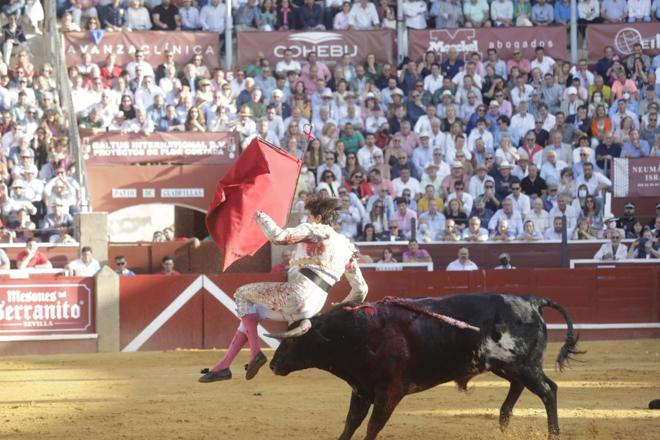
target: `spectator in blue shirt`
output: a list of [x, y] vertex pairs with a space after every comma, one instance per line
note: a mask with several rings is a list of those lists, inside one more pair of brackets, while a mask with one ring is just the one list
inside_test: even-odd
[[547, 25], [552, 24], [554, 17], [554, 12], [552, 6], [546, 3], [546, 0], [539, 0], [537, 4], [533, 6], [532, 11], [532, 21], [534, 25], [540, 25], [544, 26]]
[[554, 7], [554, 22], [557, 24], [562, 24], [566, 25], [570, 24], [571, 16], [571, 9], [569, 0], [557, 0]]
[[241, 5], [236, 12], [234, 20], [236, 29], [240, 31], [246, 30], [255, 29], [256, 25], [256, 20], [259, 10], [255, 3], [255, 0], [247, 0], [247, 3]]
[[635, 158], [648, 157], [650, 154], [650, 147], [648, 143], [640, 138], [639, 132], [636, 128], [630, 131], [630, 140], [623, 147], [621, 151], [621, 157], [626, 158]]
[[604, 0], [601, 6], [602, 16], [606, 24], [607, 23], [619, 23], [624, 22], [627, 15], [627, 0]]
[[448, 59], [441, 64], [441, 73], [447, 77], [452, 78], [462, 69], [464, 65], [464, 61], [458, 58], [458, 50], [454, 47], [450, 47], [448, 53]]
[[99, 19], [104, 29], [111, 31], [117, 31], [122, 29], [126, 23], [126, 17], [125, 10], [120, 5], [122, 0], [112, 0], [112, 2], [106, 6], [99, 9]]
[[320, 5], [316, 4], [314, 0], [305, 0], [304, 4], [298, 9], [298, 15], [300, 24], [303, 30], [325, 30], [325, 27], [323, 23], [323, 12]]
[[660, 0], [654, 0], [651, 7], [651, 14], [655, 19], [660, 20]]

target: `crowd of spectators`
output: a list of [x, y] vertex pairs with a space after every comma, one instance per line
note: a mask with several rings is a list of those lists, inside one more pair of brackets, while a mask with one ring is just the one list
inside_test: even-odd
[[[396, 29], [396, 2], [389, 0], [372, 1], [366, 0], [345, 1], [341, 0], [279, 0], [240, 0], [232, 3], [232, 17], [237, 30], [334, 30], [387, 28]], [[58, 12], [67, 15], [68, 31], [85, 29], [90, 19], [100, 21], [99, 27], [110, 31], [125, 29], [133, 31], [154, 30], [199, 30], [224, 33], [226, 5], [220, 0], [58, 0]], [[412, 29], [473, 27], [534, 26], [570, 24], [570, 1], [486, 0], [405, 0], [402, 6], [405, 26]], [[577, 9], [582, 34], [585, 25], [590, 23], [647, 22], [660, 20], [660, 0], [578, 0]]]
[[[530, 60], [515, 49], [512, 58], [504, 60], [491, 48], [483, 59], [477, 52], [463, 56], [452, 48], [442, 60], [430, 51], [420, 62], [408, 59], [398, 66], [369, 57], [361, 64], [346, 56], [333, 67], [321, 62], [313, 51], [301, 63], [289, 49], [275, 66], [262, 56], [244, 70], [207, 69], [200, 54], [183, 65], [175, 65], [169, 52], [165, 63], [155, 67], [140, 49], [127, 65], [118, 65], [113, 54], [98, 66], [88, 57], [69, 69], [76, 111], [82, 130], [148, 133], [156, 131], [238, 131], [243, 144], [258, 135], [306, 161], [298, 187], [299, 198], [322, 191], [345, 202], [340, 223], [342, 232], [355, 239], [389, 241], [416, 237], [422, 242], [438, 240], [533, 240], [561, 238], [561, 216], [567, 217], [569, 239], [592, 239], [604, 236], [603, 195], [611, 186], [612, 158], [660, 155], [658, 104], [660, 57], [650, 58], [638, 43], [629, 57], [621, 59], [609, 47], [593, 69], [582, 59], [576, 65], [553, 59], [539, 46]], [[265, 25], [276, 30], [283, 25], [293, 29], [320, 29], [331, 21], [356, 26], [356, 16], [371, 20], [369, 27], [380, 25], [387, 1], [377, 5], [363, 0], [355, 3], [289, 3], [285, 1]], [[489, 26], [495, 10], [495, 25], [512, 24], [502, 11], [509, 0], [494, 0], [489, 15], [487, 1], [471, 0], [465, 3], [457, 25]], [[451, 17], [455, 2], [424, 3], [405, 2], [408, 27], [426, 27], [426, 19]], [[187, 16], [188, 1], [175, 6], [166, 0], [162, 4], [142, 6], [135, 0], [129, 8], [151, 10], [141, 15], [161, 29], [159, 8], [173, 8], [173, 28], [199, 29]], [[532, 24], [549, 24], [563, 17], [560, 1], [553, 7], [541, 0], [533, 6], [518, 2], [516, 12], [527, 11]], [[250, 23], [237, 19], [240, 10], [257, 7], [255, 2], [239, 3], [234, 21], [244, 27], [259, 26], [257, 17]], [[91, 1], [85, 14], [70, 14], [74, 26], [87, 15], [86, 28], [95, 21]], [[208, 16], [207, 9], [224, 6], [213, 0], [193, 16]], [[315, 139], [308, 145], [305, 130], [311, 125]], [[424, 15], [416, 25], [409, 10]], [[605, 21], [619, 21], [609, 8]], [[322, 18], [313, 23], [309, 17], [314, 13]], [[121, 7], [119, 0], [103, 7]], [[477, 5], [487, 5], [480, 16]], [[274, 9], [268, 1], [261, 8]]]
[[[660, 156], [656, 71], [660, 73], [660, 55], [651, 60], [637, 44], [632, 55], [621, 60], [609, 47], [594, 69], [584, 59], [573, 65], [551, 58], [538, 46], [533, 59], [525, 59], [517, 49], [511, 59], [501, 59], [493, 48], [483, 60], [476, 52], [463, 58], [453, 49], [442, 62], [431, 52], [420, 63], [407, 59], [399, 66], [375, 63], [373, 59], [357, 66], [346, 60], [331, 70], [312, 56], [300, 66], [284, 60], [303, 73], [292, 89], [285, 87], [280, 94], [292, 97], [283, 104], [267, 107], [275, 114], [268, 118], [268, 136], [305, 159], [299, 187], [299, 207], [308, 194], [322, 192], [344, 201], [339, 225], [343, 233], [360, 241], [394, 241], [415, 238], [421, 243], [439, 240], [460, 241], [561, 240], [565, 216], [568, 239], [589, 240], [609, 237], [604, 216], [605, 193], [612, 188], [611, 171], [614, 158]], [[627, 238], [635, 238], [645, 229], [659, 231], [655, 221], [635, 226], [624, 218], [629, 214], [635, 215], [633, 203], [628, 205], [624, 214], [613, 222]], [[310, 122], [317, 137], [306, 147], [301, 131]], [[298, 80], [297, 72], [286, 71], [288, 79]], [[327, 82], [318, 72], [329, 72]], [[301, 104], [311, 100], [311, 109]], [[314, 73], [311, 82], [305, 72]]]
[[[148, 133], [159, 131], [238, 131], [243, 145], [257, 135], [305, 160], [297, 190], [299, 207], [308, 194], [321, 192], [343, 200], [340, 230], [355, 240], [373, 241], [417, 240], [421, 243], [439, 240], [462, 241], [558, 240], [562, 234], [562, 217], [566, 219], [569, 240], [609, 239], [604, 212], [605, 192], [610, 190], [613, 158], [660, 156], [658, 116], [660, 89], [660, 56], [649, 57], [637, 43], [631, 55], [621, 58], [609, 46], [594, 66], [581, 59], [576, 65], [552, 58], [539, 46], [528, 60], [517, 48], [507, 60], [496, 52], [461, 54], [453, 48], [441, 58], [429, 51], [422, 60], [405, 59], [399, 66], [370, 56], [362, 63], [346, 55], [334, 66], [321, 62], [313, 51], [303, 60], [294, 59], [292, 50], [285, 50], [283, 60], [273, 64], [261, 55], [252, 65], [230, 70], [206, 68], [200, 54], [181, 66], [172, 62], [171, 52], [160, 66], [152, 65], [147, 54], [137, 49], [131, 62], [119, 66], [113, 54], [97, 65], [88, 56], [69, 68], [77, 114], [82, 130]], [[207, 2], [101, 2], [79, 0], [64, 14], [62, 29], [205, 30], [223, 33], [224, 3], [214, 0]], [[234, 22], [239, 30], [336, 29], [394, 27], [394, 7], [389, 2], [293, 1], [250, 1], [234, 3]], [[545, 25], [569, 21], [568, 2], [485, 0], [404, 2], [405, 25], [411, 28], [473, 26]], [[577, 3], [581, 23], [657, 20], [660, 1], [588, 0]], [[635, 238], [635, 226], [618, 224], [625, 237]], [[657, 234], [657, 220], [640, 226]], [[315, 137], [310, 143], [305, 132], [311, 126]], [[125, 13], [110, 13], [125, 7]]]
[[[3, 58], [0, 67], [0, 243], [24, 242], [33, 237], [40, 241], [59, 243], [73, 242], [73, 215], [81, 209], [81, 187], [72, 175], [72, 169], [75, 165], [69, 146], [69, 137], [66, 113], [59, 104], [59, 97], [52, 66], [48, 63], [38, 66], [33, 64], [27, 38], [31, 33], [38, 32], [43, 13], [35, 15], [35, 10], [40, 2], [10, 1], [3, 6], [0, 18], [4, 24]], [[25, 21], [32, 22], [32, 29], [27, 34], [23, 26]]]

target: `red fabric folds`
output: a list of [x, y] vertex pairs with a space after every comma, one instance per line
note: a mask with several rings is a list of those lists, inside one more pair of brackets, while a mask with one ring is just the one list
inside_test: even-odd
[[255, 138], [218, 183], [214, 197], [209, 206], [206, 218], [206, 224], [210, 235], [223, 253], [222, 271], [226, 270], [233, 262], [247, 255], [252, 255], [268, 241], [253, 218], [256, 211], [262, 211], [268, 214], [280, 225], [285, 225], [292, 202], [302, 162], [284, 151], [270, 145], [259, 138]]

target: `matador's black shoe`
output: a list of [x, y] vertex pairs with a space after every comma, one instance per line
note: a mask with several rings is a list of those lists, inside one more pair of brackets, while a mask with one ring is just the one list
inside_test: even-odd
[[246, 375], [246, 380], [250, 380], [255, 377], [261, 367], [267, 363], [267, 357], [260, 351], [249, 363], [245, 365]]
[[226, 368], [216, 372], [209, 369], [208, 367], [204, 369], [199, 372], [204, 375], [198, 378], [198, 382], [203, 383], [208, 383], [218, 381], [228, 380], [232, 378], [232, 374], [230, 369]]

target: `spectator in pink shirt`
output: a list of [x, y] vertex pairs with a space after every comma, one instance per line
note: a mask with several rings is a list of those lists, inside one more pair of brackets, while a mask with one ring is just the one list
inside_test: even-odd
[[624, 93], [628, 93], [633, 96], [635, 96], [637, 92], [637, 88], [634, 81], [627, 78], [624, 70], [623, 69], [618, 72], [617, 76], [617, 80], [613, 83], [611, 88], [613, 93], [618, 100], [623, 97]]
[[432, 261], [430, 254], [425, 249], [420, 249], [417, 240], [410, 240], [408, 243], [408, 250], [404, 251], [402, 255], [403, 262], [422, 262], [426, 263]]
[[397, 209], [394, 214], [392, 220], [396, 221], [400, 231], [407, 237], [405, 238], [410, 238], [412, 229], [411, 228], [411, 220], [413, 219], [417, 220], [417, 213], [413, 210], [409, 208], [406, 200], [402, 197], [398, 197], [395, 201], [397, 206]]

